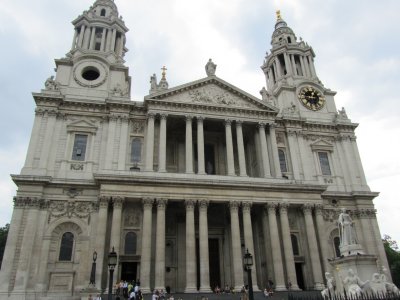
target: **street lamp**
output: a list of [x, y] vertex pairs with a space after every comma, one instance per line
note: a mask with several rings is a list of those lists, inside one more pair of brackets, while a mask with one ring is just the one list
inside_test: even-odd
[[248, 277], [249, 295], [249, 300], [254, 300], [253, 289], [252, 279], [251, 268], [253, 264], [253, 258], [252, 256], [247, 249], [245, 254], [244, 257], [244, 265], [245, 269], [247, 272]]
[[108, 300], [112, 300], [112, 296], [113, 280], [113, 275], [115, 267], [117, 264], [117, 254], [114, 249], [114, 247], [113, 247], [111, 252], [108, 254], [108, 258], [109, 276], [109, 287], [108, 296]]
[[91, 272], [90, 279], [90, 283], [88, 283], [94, 286], [95, 284], [95, 279], [96, 267], [97, 253], [95, 250], [93, 253], [93, 259]]

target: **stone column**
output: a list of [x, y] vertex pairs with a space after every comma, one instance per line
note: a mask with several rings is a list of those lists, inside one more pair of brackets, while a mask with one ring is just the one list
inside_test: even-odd
[[158, 171], [161, 172], [166, 172], [166, 151], [167, 147], [166, 147], [167, 127], [167, 114], [161, 114], [160, 119], [160, 131], [159, 152], [159, 166]]
[[157, 213], [156, 242], [155, 265], [155, 289], [165, 289], [165, 216], [167, 201], [167, 199], [157, 199]]
[[364, 186], [368, 185], [367, 184], [365, 175], [361, 160], [359, 153], [358, 147], [356, 141], [356, 137], [354, 137], [350, 139], [353, 150], [355, 157], [356, 162], [358, 167], [360, 179], [361, 184]]
[[281, 65], [279, 60], [277, 57], [275, 60], [275, 64], [277, 73], [277, 77], [280, 78], [282, 77], [281, 69]]
[[258, 124], [260, 140], [261, 148], [261, 154], [263, 170], [263, 175], [265, 178], [270, 177], [271, 171], [270, 173], [270, 168], [268, 151], [266, 138], [265, 131], [265, 125], [264, 123], [260, 123]]
[[197, 143], [198, 163], [198, 174], [205, 174], [205, 167], [204, 148], [204, 137], [203, 122], [204, 118], [201, 116], [197, 116]]
[[40, 134], [41, 122], [42, 124], [44, 112], [40, 110], [36, 109], [35, 112], [34, 124], [33, 125], [31, 137], [29, 144], [29, 145], [25, 162], [24, 168], [32, 168], [35, 155], [37, 146], [39, 142], [40, 138], [39, 136]]
[[141, 236], [142, 241], [141, 250], [140, 275], [141, 289], [143, 293], [151, 293], [150, 286], [150, 280], [151, 260], [151, 256], [152, 250], [151, 252], [152, 228], [152, 208], [154, 199], [150, 198], [144, 198], [143, 201], [143, 220]]
[[47, 125], [45, 129], [45, 132], [43, 144], [41, 148], [40, 157], [39, 168], [43, 170], [45, 174], [46, 173], [49, 160], [51, 145], [54, 143], [53, 136], [55, 130], [57, 113], [55, 110], [54, 110], [47, 112]]
[[83, 43], [83, 47], [81, 47], [85, 49], [89, 49], [89, 45], [91, 32], [90, 27], [87, 27], [85, 31]]
[[113, 27], [112, 34], [110, 49], [111, 51], [115, 52], [116, 36], [117, 30], [114, 28]]
[[236, 129], [237, 141], [239, 166], [240, 172], [240, 176], [247, 176], [246, 165], [245, 153], [244, 146], [243, 138], [242, 125], [242, 121], [238, 120], [236, 122]]
[[96, 28], [95, 26], [93, 27], [91, 27], [91, 34], [89, 48], [90, 50], [94, 50], [95, 46]]
[[99, 209], [97, 221], [97, 229], [95, 243], [95, 249], [98, 255], [98, 258], [96, 262], [97, 266], [96, 267], [96, 286], [100, 291], [101, 287], [103, 271], [103, 264], [106, 253], [105, 252], [105, 246], [106, 240], [105, 240], [107, 228], [107, 224], [108, 208], [110, 198], [105, 196], [99, 196]]
[[196, 253], [195, 230], [194, 212], [195, 200], [185, 200], [186, 212], [186, 282], [185, 293], [192, 293], [197, 292], [196, 281]]
[[147, 118], [148, 122], [147, 126], [146, 143], [146, 150], [145, 171], [153, 171], [153, 166], [154, 146], [154, 117], [155, 117], [153, 113], [148, 113]]
[[9, 285], [10, 280], [13, 267], [13, 263], [18, 242], [23, 217], [24, 207], [23, 198], [15, 197], [14, 200], [14, 207], [10, 224], [9, 232], [7, 238], [7, 242], [4, 251], [1, 269], [0, 276], [0, 291], [8, 291]]
[[327, 250], [328, 242], [328, 238], [326, 237], [325, 224], [323, 217], [323, 204], [316, 204], [315, 206], [315, 210], [317, 229], [321, 253], [321, 258], [323, 262], [323, 265], [325, 269], [325, 272], [328, 272], [331, 268], [329, 263], [328, 262], [328, 248]]
[[14, 291], [25, 291], [27, 287], [28, 283], [30, 266], [32, 249], [35, 241], [37, 226], [39, 209], [43, 200], [36, 198], [25, 198], [25, 209], [28, 209], [26, 220], [26, 225], [24, 230], [19, 259], [15, 280]]
[[296, 66], [295, 62], [294, 55], [290, 55], [292, 65], [293, 75], [296, 76], [298, 75]]
[[309, 66], [311, 71], [311, 73], [313, 77], [317, 77], [314, 65], [314, 61], [312, 57], [310, 55], [308, 58], [309, 62]]
[[126, 156], [127, 152], [128, 134], [129, 120], [128, 116], [122, 116], [121, 119], [120, 140], [119, 150], [118, 165], [118, 170], [125, 170], [126, 168]]
[[313, 205], [308, 203], [303, 205], [303, 209], [305, 220], [306, 229], [308, 245], [311, 262], [312, 271], [314, 280], [314, 288], [317, 290], [322, 290], [324, 287], [321, 267], [320, 266], [320, 258], [317, 241], [315, 233], [313, 220], [312, 213], [312, 209]]
[[281, 178], [282, 176], [279, 160], [278, 149], [276, 138], [275, 124], [269, 124], [269, 129], [271, 145], [272, 152], [274, 165], [275, 177], [277, 178]]
[[72, 40], [71, 50], [74, 50], [76, 46], [77, 41], [77, 37], [78, 33], [77, 34], [77, 30], [75, 27], [74, 31], [73, 42]]
[[[252, 203], [247, 201], [243, 202], [242, 202], [243, 224], [244, 231], [245, 247], [253, 256], [253, 260], [255, 263], [255, 253], [254, 248], [253, 233], [251, 217], [251, 209]], [[251, 269], [253, 286], [253, 291], [259, 291], [259, 289], [257, 285], [257, 275], [256, 264], [253, 264], [252, 271]]]
[[192, 140], [192, 116], [187, 114], [186, 119], [186, 135], [185, 154], [185, 161], [186, 173], [188, 174], [192, 174], [193, 172], [193, 159]]
[[235, 201], [229, 202], [231, 223], [231, 228], [232, 256], [231, 260], [233, 267], [233, 285], [235, 291], [240, 291], [244, 284], [243, 275], [243, 265], [241, 247], [241, 243], [239, 222], [238, 211], [239, 207], [239, 203]]
[[279, 209], [281, 225], [282, 235], [283, 247], [285, 260], [287, 279], [287, 283], [291, 282], [291, 290], [300, 290], [298, 286], [294, 260], [292, 243], [291, 240], [290, 230], [288, 216], [288, 210], [289, 204], [286, 202], [282, 202]]
[[[111, 229], [110, 248], [111, 250], [113, 246], [115, 250], [115, 251], [118, 255], [119, 258], [121, 253], [120, 250], [121, 232], [122, 210], [123, 203], [124, 199], [121, 197], [113, 197], [113, 209], [112, 222]], [[118, 263], [115, 268], [115, 274], [119, 274], [119, 262], [120, 264], [119, 260]]]
[[302, 72], [303, 76], [306, 76], [307, 74], [305, 68], [303, 57], [304, 56], [299, 55], [299, 59]]
[[300, 162], [298, 154], [296, 138], [296, 130], [292, 129], [287, 129], [287, 135], [291, 159], [290, 159], [292, 167], [293, 175], [294, 179], [299, 180], [300, 180], [299, 164]]
[[111, 50], [111, 40], [112, 30], [110, 29], [107, 30], [106, 44], [105, 51], [107, 52]]
[[287, 73], [289, 75], [293, 75], [292, 69], [291, 66], [290, 58], [289, 58], [287, 53], [285, 51], [284, 53], [284, 59], [286, 67]]
[[101, 44], [100, 51], [104, 51], [103, 52], [107, 49], [105, 49], [106, 45], [105, 46], [106, 42], [106, 37], [107, 29], [105, 28], [103, 28], [102, 36], [101, 40]]
[[112, 169], [113, 156], [114, 150], [114, 144], [115, 132], [116, 126], [117, 116], [113, 115], [110, 115], [109, 118], [108, 130], [107, 139], [106, 150], [105, 165], [105, 169], [110, 170]]
[[44, 236], [41, 244], [40, 263], [38, 270], [36, 288], [37, 291], [42, 292], [46, 292], [48, 288], [48, 277], [47, 279], [48, 263], [49, 253], [51, 241], [51, 236]]
[[227, 167], [227, 175], [232, 176], [236, 175], [235, 174], [234, 158], [233, 147], [232, 136], [231, 125], [231, 120], [226, 119], [228, 120], [225, 120], [225, 124], [226, 144], [226, 149], [227, 161], [226, 159]]
[[210, 286], [209, 267], [209, 261], [208, 230], [208, 220], [207, 211], [209, 202], [206, 200], [199, 200], [199, 241], [200, 263], [200, 292], [211, 292]]
[[82, 25], [80, 29], [79, 38], [78, 37], [78, 42], [77, 46], [80, 47], [82, 47], [82, 44], [85, 32], [86, 26], [84, 25]]
[[277, 222], [276, 213], [277, 203], [267, 203], [266, 207], [268, 211], [269, 229], [270, 229], [271, 244], [273, 263], [274, 275], [276, 286], [276, 291], [285, 291], [286, 289], [284, 277], [283, 263], [281, 253], [280, 240]]

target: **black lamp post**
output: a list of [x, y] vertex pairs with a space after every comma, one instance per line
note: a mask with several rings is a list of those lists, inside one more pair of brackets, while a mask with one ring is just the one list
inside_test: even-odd
[[114, 249], [114, 247], [113, 247], [111, 252], [108, 254], [108, 258], [109, 276], [109, 287], [108, 296], [108, 300], [112, 300], [112, 296], [113, 280], [113, 275], [115, 267], [117, 264], [117, 254]]
[[253, 264], [253, 258], [252, 256], [247, 249], [245, 254], [244, 257], [244, 263], [245, 269], [247, 272], [248, 277], [249, 295], [249, 300], [254, 300], [253, 290], [252, 279], [251, 268]]
[[90, 283], [91, 285], [95, 285], [95, 279], [96, 267], [97, 253], [95, 250], [93, 253], [93, 260], [91, 272], [90, 279]]

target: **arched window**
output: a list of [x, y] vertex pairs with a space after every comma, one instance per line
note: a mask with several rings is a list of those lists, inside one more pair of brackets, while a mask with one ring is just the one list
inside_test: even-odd
[[280, 166], [281, 172], [284, 173], [288, 172], [286, 159], [286, 155], [284, 150], [280, 149], [278, 149], [278, 153]]
[[287, 39], [289, 44], [290, 42], [291, 44], [291, 38], [289, 37]]
[[125, 237], [125, 251], [124, 251], [126, 255], [132, 254], [136, 254], [137, 242], [137, 237], [136, 233], [132, 232], [128, 232]]
[[65, 232], [62, 236], [61, 240], [59, 256], [59, 261], [71, 261], [72, 259], [73, 248], [74, 242], [74, 235], [70, 232]]
[[141, 160], [142, 144], [142, 140], [139, 138], [135, 138], [132, 140], [131, 149], [131, 162], [136, 163], [140, 162]]
[[340, 247], [339, 249], [340, 243], [340, 238], [336, 236], [333, 240], [334, 244], [335, 253], [336, 257], [340, 257], [341, 253], [340, 255]]
[[102, 9], [100, 15], [104, 17], [105, 15], [106, 17], [106, 10], [104, 9]]
[[298, 255], [300, 254], [299, 250], [298, 239], [297, 241], [297, 236], [293, 234], [291, 234], [291, 238], [293, 253], [293, 255]]

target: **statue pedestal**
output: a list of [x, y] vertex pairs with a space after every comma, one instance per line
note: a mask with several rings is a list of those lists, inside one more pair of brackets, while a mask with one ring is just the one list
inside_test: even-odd
[[97, 295], [97, 294], [101, 294], [101, 291], [94, 286], [91, 285], [81, 291], [80, 294], [80, 299], [83, 300], [87, 300], [89, 299], [89, 295], [91, 295], [93, 299], [95, 299]]
[[330, 263], [332, 266], [332, 272], [334, 276], [336, 283], [336, 293], [343, 294], [344, 292], [343, 280], [348, 276], [348, 270], [352, 269], [357, 276], [364, 282], [372, 279], [372, 274], [376, 273], [380, 273], [377, 266], [377, 256], [373, 255], [364, 255], [361, 254], [357, 255], [351, 255], [345, 256], [331, 260]]
[[340, 251], [340, 253], [344, 256], [361, 255], [359, 254], [364, 255], [365, 253], [362, 246], [359, 244], [350, 244], [352, 245], [341, 246], [339, 247]]

